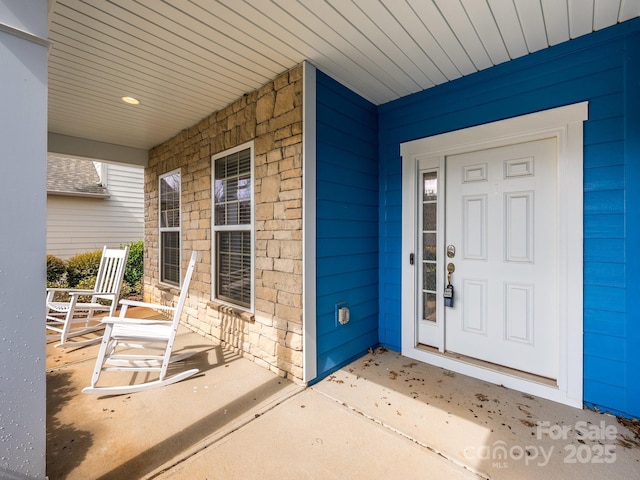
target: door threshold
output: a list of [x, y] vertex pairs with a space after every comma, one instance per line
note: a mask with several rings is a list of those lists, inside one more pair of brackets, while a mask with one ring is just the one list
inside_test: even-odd
[[444, 352], [440, 352], [437, 348], [421, 344], [418, 344], [416, 348], [432, 354], [437, 355], [478, 367], [491, 370], [500, 373], [516, 377], [526, 381], [539, 383], [551, 387], [558, 387], [557, 380], [550, 378], [537, 375], [527, 372], [511, 368], [453, 352], [448, 351]]

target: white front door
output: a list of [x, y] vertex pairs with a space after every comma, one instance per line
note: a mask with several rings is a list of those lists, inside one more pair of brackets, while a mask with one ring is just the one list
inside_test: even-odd
[[[589, 111], [585, 102], [410, 141], [401, 145], [402, 167], [402, 353], [406, 356], [463, 374], [578, 407], [582, 407], [583, 243], [583, 158], [582, 125]], [[447, 264], [452, 264], [453, 305], [446, 305]]]
[[555, 379], [558, 373], [558, 341], [559, 335], [557, 305], [558, 254], [557, 239], [557, 159], [555, 139], [544, 139], [446, 157], [445, 218], [445, 248], [455, 249], [455, 255], [446, 258], [446, 263], [456, 267], [450, 278], [454, 289], [453, 307], [445, 309], [445, 350], [515, 369]]
[[[443, 157], [443, 165], [433, 158], [419, 162], [418, 202], [419, 286], [418, 342], [427, 346], [550, 378], [557, 379], [559, 338], [557, 299], [558, 265], [557, 204], [557, 156], [555, 139], [544, 139]], [[453, 287], [453, 306], [445, 306], [443, 292], [449, 281]], [[449, 277], [448, 266], [454, 269]]]

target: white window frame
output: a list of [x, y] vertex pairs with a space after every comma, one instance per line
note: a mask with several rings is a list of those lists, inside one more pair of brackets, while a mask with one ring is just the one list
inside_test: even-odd
[[[182, 201], [181, 197], [182, 191], [182, 180], [181, 169], [179, 168], [159, 175], [158, 184], [158, 245], [159, 249], [158, 254], [158, 279], [160, 284], [172, 287], [181, 287], [182, 277], [182, 236], [181, 232], [182, 222]], [[179, 227], [162, 227], [162, 209], [161, 184], [163, 179], [176, 174], [180, 175], [179, 190]], [[179, 255], [178, 278], [177, 284], [163, 279], [163, 250], [162, 237], [164, 232], [178, 232], [179, 244]]]
[[[217, 303], [229, 306], [236, 309], [253, 313], [255, 312], [255, 186], [256, 182], [255, 171], [255, 159], [254, 142], [250, 141], [219, 153], [211, 156], [211, 240], [212, 244], [211, 255], [211, 299]], [[250, 212], [251, 220], [249, 224], [241, 225], [223, 225], [219, 226], [215, 225], [215, 161], [246, 149], [250, 149], [250, 167], [251, 181]], [[227, 300], [216, 297], [217, 286], [216, 265], [217, 258], [216, 239], [218, 231], [238, 231], [250, 231], [251, 245], [250, 250], [251, 260], [250, 305], [249, 307], [231, 302]]]

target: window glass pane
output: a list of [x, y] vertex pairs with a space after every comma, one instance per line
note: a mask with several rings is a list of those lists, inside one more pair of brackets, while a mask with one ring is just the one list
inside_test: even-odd
[[425, 290], [436, 291], [436, 263], [423, 263], [423, 289]]
[[170, 174], [162, 176], [159, 181], [160, 199], [159, 211], [160, 257], [160, 281], [178, 286], [180, 282], [180, 201], [181, 177], [180, 172], [175, 172]]
[[437, 247], [437, 212], [438, 208], [437, 195], [437, 172], [425, 172], [423, 176], [422, 220], [423, 254], [422, 274], [423, 306], [423, 320], [436, 322], [437, 295], [436, 293], [437, 285], [436, 271]]
[[423, 201], [429, 201], [437, 199], [437, 172], [429, 172], [423, 174]]
[[161, 232], [161, 253], [162, 257], [161, 264], [161, 281], [178, 285], [180, 281], [180, 236], [179, 232]]
[[224, 180], [220, 179], [216, 179], [214, 183], [214, 201], [217, 203], [223, 202], [225, 200], [224, 195], [225, 190], [224, 185]]
[[423, 293], [423, 319], [432, 322], [436, 322], [436, 293]]
[[226, 204], [226, 225], [239, 225], [238, 218], [238, 204], [235, 202], [231, 202]]
[[215, 160], [214, 199], [214, 225], [251, 225], [251, 195], [252, 191], [251, 166], [251, 156], [250, 149], [244, 150]]
[[251, 224], [251, 204], [250, 200], [249, 200], [239, 202], [238, 223], [241, 224]]
[[160, 180], [160, 227], [168, 228], [175, 227], [179, 227], [180, 211], [180, 173], [176, 173], [162, 177]]
[[223, 231], [216, 234], [216, 273], [217, 297], [247, 307], [251, 306], [251, 234], [247, 231]]
[[225, 159], [220, 159], [215, 162], [215, 179], [227, 177], [226, 176], [226, 164]]
[[427, 203], [423, 205], [423, 230], [435, 231], [437, 228], [437, 203]]
[[220, 205], [215, 205], [214, 210], [214, 212], [216, 220], [216, 224], [218, 225], [222, 224], [226, 224], [226, 216], [225, 205], [223, 204], [218, 204]]
[[249, 148], [244, 150], [238, 153], [238, 173], [241, 175], [246, 174], [250, 174], [251, 168], [251, 157]]
[[436, 261], [436, 233], [423, 233], [423, 260], [427, 260]]
[[226, 196], [225, 200], [229, 202], [237, 200], [238, 181], [237, 177], [233, 177], [226, 180], [226, 186], [225, 190]]

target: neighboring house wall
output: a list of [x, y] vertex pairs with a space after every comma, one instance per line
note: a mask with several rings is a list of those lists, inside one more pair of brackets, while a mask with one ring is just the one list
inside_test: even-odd
[[415, 139], [586, 100], [589, 104], [589, 117], [584, 129], [584, 401], [605, 410], [638, 416], [640, 412], [638, 346], [640, 339], [638, 316], [640, 309], [638, 270], [638, 249], [640, 233], [637, 220], [640, 215], [637, 190], [639, 166], [638, 143], [640, 128], [638, 109], [640, 22], [635, 20], [530, 55], [458, 80], [379, 106], [380, 150], [381, 235], [380, 244], [380, 343], [400, 351], [401, 197], [401, 174], [400, 143]]
[[[316, 83], [317, 139], [316, 166], [316, 233], [316, 289], [317, 371], [320, 378], [338, 368], [346, 361], [365, 352], [370, 347], [378, 344], [378, 213], [377, 116], [376, 107], [322, 73], [318, 71]], [[350, 321], [345, 326], [336, 322], [336, 304], [343, 302], [350, 310]]]
[[139, 167], [102, 162], [103, 180], [106, 195], [101, 197], [82, 196], [61, 192], [56, 194], [49, 192], [47, 199], [47, 253], [65, 259], [76, 254], [101, 249], [105, 245], [116, 247], [123, 244], [143, 239], [144, 227], [144, 170]]
[[[151, 150], [148, 167], [145, 171], [145, 299], [157, 302], [173, 302], [177, 297], [177, 290], [159, 285], [158, 198], [159, 175], [179, 168], [181, 172], [182, 230], [182, 249], [183, 272], [191, 251], [198, 251], [200, 256], [192, 281], [184, 319], [190, 328], [231, 348], [235, 351], [281, 375], [299, 381], [303, 378], [302, 345], [302, 67], [298, 66], [166, 142]], [[253, 140], [255, 156], [255, 313], [251, 314], [211, 301], [212, 284], [211, 265], [211, 156]]]

